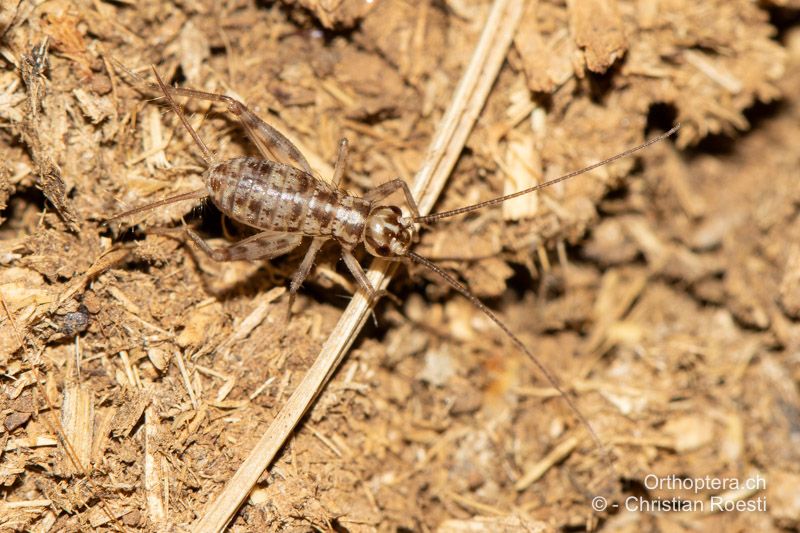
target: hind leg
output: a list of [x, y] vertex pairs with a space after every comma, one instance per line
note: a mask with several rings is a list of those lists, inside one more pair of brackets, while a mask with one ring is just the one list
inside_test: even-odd
[[337, 160], [334, 169], [334, 174], [331, 181], [334, 188], [338, 189], [342, 178], [345, 172], [349, 145], [348, 141], [345, 137], [340, 140]]
[[259, 233], [224, 248], [213, 248], [192, 230], [186, 229], [187, 233], [199, 248], [214, 260], [220, 262], [227, 261], [248, 260], [269, 259], [283, 255], [297, 247], [302, 241], [302, 235], [268, 232]]
[[306, 159], [295, 145], [279, 131], [265, 122], [242, 103], [237, 100], [226, 95], [186, 88], [174, 87], [162, 83], [156, 84], [148, 82], [114, 59], [114, 64], [140, 85], [164, 92], [170, 96], [181, 96], [221, 103], [227, 106], [228, 111], [237, 117], [244, 127], [248, 136], [265, 158], [298, 167], [305, 172], [314, 175]]
[[184, 88], [167, 87], [167, 89], [171, 94], [224, 103], [230, 112], [237, 117], [244, 127], [248, 136], [265, 158], [298, 167], [309, 174], [313, 173], [306, 159], [295, 145], [279, 131], [267, 123], [250, 110], [241, 102], [225, 95]]

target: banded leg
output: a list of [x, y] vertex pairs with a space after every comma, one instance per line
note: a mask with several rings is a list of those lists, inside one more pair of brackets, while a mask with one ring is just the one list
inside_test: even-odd
[[239, 101], [225, 95], [200, 91], [193, 89], [169, 87], [169, 91], [174, 94], [197, 99], [207, 100], [224, 103], [230, 112], [237, 117], [244, 127], [248, 136], [264, 157], [293, 166], [299, 166], [301, 170], [313, 175], [311, 168], [306, 159], [295, 145], [279, 131], [264, 121]]
[[290, 285], [290, 290], [287, 309], [287, 322], [290, 317], [292, 306], [295, 299], [296, 293], [308, 275], [313, 265], [316, 256], [327, 239], [319, 238], [314, 238], [311, 243], [309, 248], [303, 260], [294, 275]]
[[265, 122], [243, 104], [237, 100], [226, 95], [191, 89], [155, 84], [146, 81], [116, 60], [113, 60], [114, 64], [138, 83], [151, 89], [163, 91], [170, 95], [181, 96], [225, 104], [229, 112], [236, 116], [245, 128], [247, 134], [265, 158], [298, 167], [308, 173], [314, 175], [306, 159], [295, 145], [279, 131]]
[[178, 117], [185, 128], [191, 136], [196, 144], [203, 154], [203, 158], [207, 166], [210, 166], [216, 162], [216, 157], [207, 147], [204, 142], [188, 121], [181, 109], [172, 97], [170, 93], [169, 88], [163, 81], [154, 66], [153, 71], [158, 82], [158, 86], [164, 94], [169, 104]]
[[199, 248], [217, 262], [244, 260], [269, 259], [283, 255], [300, 245], [302, 239], [302, 235], [270, 232], [262, 232], [242, 240], [227, 247], [214, 249], [198, 235], [194, 231], [187, 229], [188, 234]]
[[372, 202], [376, 202], [385, 198], [400, 188], [404, 195], [409, 208], [414, 217], [420, 216], [417, 204], [407, 184], [404, 180], [398, 178], [382, 184], [375, 188], [369, 191], [364, 195], [364, 199]]

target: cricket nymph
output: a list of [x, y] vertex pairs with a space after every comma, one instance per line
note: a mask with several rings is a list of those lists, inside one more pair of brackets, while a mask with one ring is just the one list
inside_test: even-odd
[[238, 157], [211, 165], [206, 172], [206, 184], [211, 199], [221, 212], [242, 223], [263, 230], [317, 237], [333, 238], [343, 245], [353, 249], [360, 241], [371, 206], [369, 201], [348, 194], [301, 170], [279, 162], [250, 157]]
[[205, 180], [210, 198], [220, 211], [241, 223], [263, 230], [316, 237], [330, 238], [351, 249], [364, 242], [368, 252], [375, 256], [386, 257], [405, 254], [413, 241], [414, 223], [403, 217], [400, 209], [395, 206], [374, 206], [372, 201], [350, 195], [301, 170], [279, 162], [250, 157], [239, 157], [212, 164], [205, 173]]
[[[415, 224], [427, 223], [497, 205], [514, 198], [532, 193], [627, 156], [675, 133], [680, 125], [640, 145], [583, 168], [514, 193], [451, 210], [422, 216], [410, 188], [401, 178], [394, 179], [365, 192], [363, 197], [352, 196], [339, 187], [346, 165], [348, 146], [346, 139], [341, 139], [331, 184], [316, 178], [306, 158], [291, 141], [248, 109], [244, 104], [224, 95], [184, 88], [168, 87], [154, 70], [158, 84], [145, 84], [160, 90], [199, 149], [207, 167], [204, 176], [206, 187], [161, 200], [119, 214], [108, 220], [115, 220], [180, 201], [210, 198], [224, 215], [259, 230], [256, 234], [223, 248], [214, 248], [188, 227], [185, 231], [201, 250], [217, 261], [271, 259], [288, 253], [300, 245], [304, 237], [312, 238], [308, 249], [290, 284], [287, 312], [287, 320], [295, 294], [312, 269], [316, 256], [325, 242], [335, 239], [341, 246], [341, 257], [372, 305], [385, 291], [374, 288], [352, 251], [362, 241], [370, 254], [390, 260], [408, 260], [429, 269], [463, 295], [499, 327], [519, 350], [525, 353], [562, 397], [589, 432], [599, 449], [606, 450], [585, 417], [554, 375], [496, 314], [471, 293], [468, 288], [442, 268], [410, 249], [416, 234]], [[239, 118], [248, 136], [260, 151], [263, 158], [239, 157], [221, 161], [208, 148], [186, 118], [172, 96], [184, 96], [225, 104], [230, 112]], [[404, 216], [397, 205], [381, 205], [395, 192], [402, 192], [411, 216]]]

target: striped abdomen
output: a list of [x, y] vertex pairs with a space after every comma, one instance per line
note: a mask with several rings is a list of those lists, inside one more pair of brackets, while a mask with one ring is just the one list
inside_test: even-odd
[[371, 208], [369, 201], [335, 190], [327, 184], [296, 168], [273, 161], [247, 157], [239, 157], [212, 165], [206, 172], [206, 182], [212, 201], [225, 215], [245, 224], [264, 230], [332, 237], [344, 244], [355, 246], [362, 237], [366, 218]]

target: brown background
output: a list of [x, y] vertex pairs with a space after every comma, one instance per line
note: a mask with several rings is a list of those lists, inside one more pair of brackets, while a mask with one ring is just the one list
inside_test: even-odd
[[[800, 350], [800, 265], [798, 164], [800, 160], [800, 36], [795, 2], [734, 0], [594, 1], [530, 1], [505, 65], [437, 207], [443, 210], [487, 199], [608, 157], [680, 122], [684, 125], [674, 140], [516, 203], [439, 223], [425, 231], [416, 251], [430, 258], [479, 258], [440, 262], [489, 304], [569, 389], [614, 457], [613, 472], [562, 400], [490, 322], [432, 274], [415, 267], [401, 270], [390, 288], [402, 305], [386, 300], [298, 431], [235, 518], [233, 530], [535, 530], [541, 528], [776, 530], [800, 525]], [[117, 529], [161, 530], [190, 525], [235, 471], [315, 357], [355, 287], [329, 245], [303, 289], [287, 328], [282, 292], [303, 251], [271, 262], [217, 264], [183, 242], [181, 218], [218, 244], [247, 235], [213, 208], [176, 204], [109, 229], [100, 222], [124, 209], [202, 186], [199, 151], [155, 93], [137, 91], [111, 57], [146, 77], [154, 64], [167, 82], [238, 96], [266, 120], [299, 141], [311, 161], [333, 162], [339, 137], [350, 138], [352, 152], [345, 186], [355, 195], [397, 176], [412, 179], [487, 17], [488, 1], [455, 1], [118, 2], [56, 0], [39, 5], [5, 1], [0, 12], [0, 289], [6, 309], [0, 317], [0, 364], [2, 369], [0, 472], [4, 501], [33, 503], [0, 505], [0, 528], [51, 531], [111, 527], [107, 513], [117, 516]], [[702, 501], [719, 494], [734, 501], [763, 497], [766, 513], [631, 513], [622, 508], [593, 514], [589, 501], [600, 494], [621, 505], [627, 496]], [[186, 105], [206, 144], [225, 157], [254, 152], [234, 120], [204, 101]], [[740, 479], [760, 474], [767, 488], [758, 492], [646, 490], [648, 474]], [[67, 458], [58, 419], [77, 459], [92, 472], [87, 477]], [[538, 467], [542, 477], [521, 483]]]

